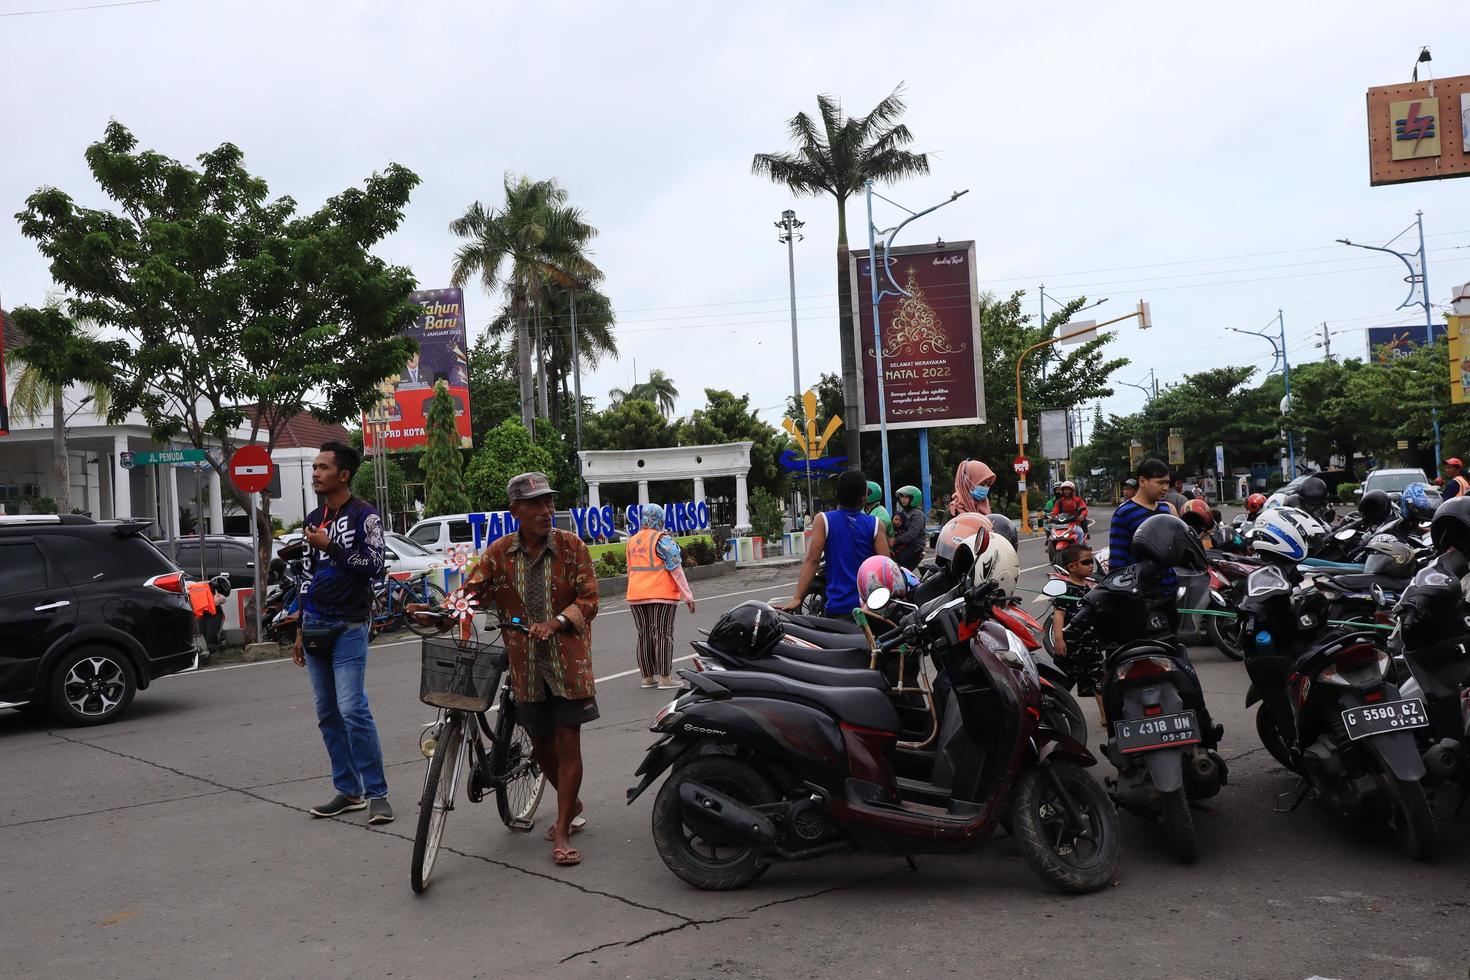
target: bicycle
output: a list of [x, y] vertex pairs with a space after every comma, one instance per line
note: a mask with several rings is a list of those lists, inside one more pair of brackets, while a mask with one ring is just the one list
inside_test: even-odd
[[374, 583], [372, 631], [373, 636], [393, 631], [405, 625], [416, 635], [427, 638], [441, 635], [449, 629], [448, 621], [436, 622], [432, 625], [421, 623], [405, 611], [410, 603], [423, 604], [436, 609], [445, 603], [448, 596], [442, 587], [428, 579], [426, 572], [409, 581], [403, 581], [386, 574]]
[[[411, 865], [411, 887], [419, 895], [427, 888], [450, 812], [454, 811], [456, 790], [467, 764], [466, 795], [472, 803], [482, 802], [486, 789], [493, 790], [500, 819], [511, 830], [529, 833], [546, 784], [525, 731], [516, 725], [517, 704], [506, 677], [509, 658], [504, 646], [461, 636], [427, 636], [423, 637], [420, 700], [439, 709], [438, 719], [425, 725], [419, 744], [429, 763], [421, 797]], [[523, 622], [496, 618], [491, 630], [529, 632]], [[447, 631], [449, 617], [441, 612], [417, 614], [442, 624]], [[493, 729], [487, 717], [498, 696], [497, 715]]]

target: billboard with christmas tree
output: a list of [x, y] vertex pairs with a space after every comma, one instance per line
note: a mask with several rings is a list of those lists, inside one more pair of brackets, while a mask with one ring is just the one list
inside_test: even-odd
[[[889, 428], [916, 428], [983, 423], [985, 419], [977, 284], [973, 241], [893, 248], [888, 253], [887, 275], [879, 268], [879, 289], [889, 291], [879, 302], [882, 348], [881, 354], [886, 421]], [[862, 390], [860, 430], [879, 428], [878, 373], [879, 353], [873, 330], [870, 269], [867, 251], [850, 252], [855, 347], [859, 352], [859, 377]]]

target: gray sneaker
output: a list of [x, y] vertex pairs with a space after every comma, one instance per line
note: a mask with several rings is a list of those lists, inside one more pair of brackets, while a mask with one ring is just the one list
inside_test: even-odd
[[369, 804], [369, 824], [385, 824], [394, 821], [394, 816], [391, 806], [386, 798], [372, 799]]
[[334, 817], [349, 812], [362, 810], [368, 808], [368, 802], [360, 798], [354, 802], [351, 798], [339, 793], [326, 804], [311, 808], [310, 813], [315, 817]]

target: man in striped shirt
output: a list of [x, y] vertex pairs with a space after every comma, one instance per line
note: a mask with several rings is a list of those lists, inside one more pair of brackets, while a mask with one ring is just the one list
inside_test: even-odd
[[1154, 457], [1140, 462], [1136, 472], [1138, 488], [1134, 496], [1120, 505], [1113, 515], [1110, 527], [1108, 569], [1110, 574], [1136, 563], [1132, 553], [1132, 540], [1139, 526], [1148, 518], [1160, 513], [1167, 514], [1174, 513], [1173, 507], [1162, 499], [1170, 487], [1169, 470], [1165, 463]]

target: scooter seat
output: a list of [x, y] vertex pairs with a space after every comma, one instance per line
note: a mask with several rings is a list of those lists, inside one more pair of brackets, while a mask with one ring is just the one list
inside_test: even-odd
[[726, 671], [711, 675], [711, 680], [737, 695], [774, 698], [808, 704], [827, 712], [837, 719], [853, 725], [896, 733], [902, 729], [896, 709], [885, 692], [871, 687], [825, 687], [770, 673], [739, 671]]
[[887, 692], [889, 684], [881, 671], [868, 669], [853, 669], [825, 666], [779, 656], [770, 656], [751, 663], [773, 673], [806, 683], [827, 687], [869, 687]]
[[872, 660], [870, 650], [851, 648], [834, 649], [806, 647], [782, 641], [771, 651], [773, 655], [792, 660], [829, 668], [854, 669], [867, 669]]
[[857, 650], [867, 653], [867, 640], [861, 633], [855, 634], [833, 632], [808, 628], [792, 623], [784, 623], [781, 630], [785, 635], [810, 642], [824, 649], [835, 650]]
[[857, 623], [849, 619], [816, 616], [794, 613], [783, 613], [782, 618], [786, 624], [829, 633], [862, 635], [862, 629]]
[[1396, 594], [1405, 590], [1410, 583], [1411, 579], [1366, 573], [1329, 576], [1329, 581], [1342, 590], [1352, 592], [1371, 592], [1375, 586], [1379, 586], [1387, 592]]

